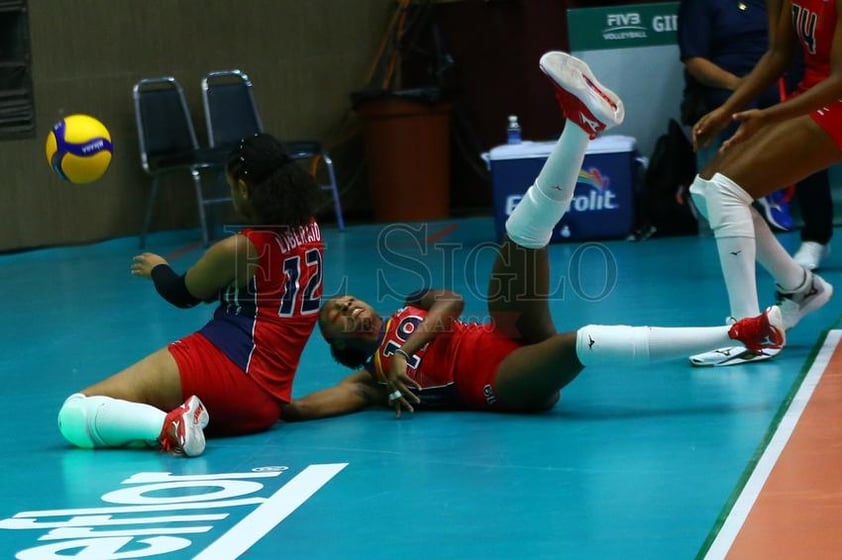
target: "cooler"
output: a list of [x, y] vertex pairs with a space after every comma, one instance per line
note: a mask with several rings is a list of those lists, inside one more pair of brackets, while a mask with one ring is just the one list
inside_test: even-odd
[[[590, 141], [578, 179], [570, 208], [553, 232], [552, 242], [621, 238], [630, 234], [633, 227], [635, 182], [638, 175], [636, 141], [633, 137], [618, 135], [605, 135]], [[528, 187], [533, 183], [550, 152], [555, 145], [556, 141], [540, 142], [525, 141], [519, 144], [504, 145], [493, 148], [484, 156], [491, 170], [496, 233], [499, 240], [503, 238], [505, 221]]]

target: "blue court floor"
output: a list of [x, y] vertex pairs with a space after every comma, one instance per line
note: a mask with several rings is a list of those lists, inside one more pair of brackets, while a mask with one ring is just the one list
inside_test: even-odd
[[[0, 290], [5, 293], [1, 361], [3, 413], [0, 417], [0, 558], [39, 559], [77, 558], [322, 559], [578, 559], [671, 560], [697, 557], [762, 449], [770, 428], [824, 331], [836, 325], [839, 307], [835, 300], [790, 331], [788, 348], [773, 361], [724, 369], [694, 369], [684, 360], [642, 368], [589, 368], [563, 392], [561, 401], [549, 414], [533, 415], [429, 412], [396, 419], [389, 410], [377, 410], [309, 423], [282, 424], [261, 435], [209, 441], [205, 455], [187, 460], [148, 450], [81, 450], [68, 447], [57, 430], [56, 414], [65, 397], [203, 325], [214, 308], [175, 309], [158, 297], [150, 283], [130, 276], [129, 267], [138, 240], [129, 238], [89, 245], [0, 256]], [[728, 305], [712, 237], [551, 245], [552, 275], [558, 286], [551, 304], [559, 329], [572, 330], [588, 322], [674, 326], [723, 324]], [[492, 256], [486, 245], [494, 234], [490, 217], [394, 227], [354, 226], [345, 232], [326, 229], [325, 294], [351, 291], [386, 314], [398, 304], [397, 297], [423, 285], [447, 286], [465, 293], [467, 315], [484, 315], [483, 291]], [[294, 391], [297, 396], [333, 383], [349, 373], [331, 360], [326, 344], [316, 335], [307, 346]], [[198, 257], [197, 231], [155, 233], [148, 245], [181, 272]], [[842, 287], [842, 250], [830, 256], [822, 275]], [[771, 278], [760, 272], [761, 305], [773, 302]], [[798, 245], [797, 233], [781, 235], [789, 249]]]

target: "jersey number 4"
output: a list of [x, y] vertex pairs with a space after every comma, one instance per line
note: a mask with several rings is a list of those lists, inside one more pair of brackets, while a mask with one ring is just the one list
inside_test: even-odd
[[800, 6], [793, 5], [791, 8], [794, 28], [799, 38], [806, 47], [810, 54], [816, 54], [816, 30], [818, 18], [818, 14]]
[[287, 317], [297, 314], [306, 315], [318, 312], [320, 305], [323, 269], [322, 268], [322, 254], [317, 248], [305, 251], [303, 267], [301, 255], [287, 258], [283, 261], [283, 270], [286, 276], [286, 282], [284, 292], [278, 312], [278, 316]]

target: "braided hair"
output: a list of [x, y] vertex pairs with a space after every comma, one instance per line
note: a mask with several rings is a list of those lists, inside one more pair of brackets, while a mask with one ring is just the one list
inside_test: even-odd
[[268, 133], [259, 133], [242, 139], [238, 145], [230, 152], [226, 165], [226, 172], [235, 181], [242, 179], [247, 185], [251, 207], [264, 225], [300, 226], [308, 223], [315, 210], [316, 194], [319, 190], [314, 178], [297, 164], [289, 155], [281, 142]]
[[327, 301], [322, 306], [318, 323], [319, 329], [324, 339], [329, 345], [331, 355], [336, 362], [344, 366], [355, 369], [363, 366], [369, 358], [369, 353], [361, 349], [349, 346], [345, 346], [339, 347], [335, 340], [330, 339], [325, 333], [325, 322], [322, 315]]
[[348, 368], [357, 369], [363, 367], [367, 361], [370, 355], [363, 350], [356, 348], [349, 347], [339, 348], [334, 344], [330, 343], [330, 349], [331, 355], [336, 362]]

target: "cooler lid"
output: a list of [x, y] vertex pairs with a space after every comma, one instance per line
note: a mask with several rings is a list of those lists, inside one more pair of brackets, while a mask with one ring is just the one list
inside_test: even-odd
[[[508, 144], [495, 147], [488, 152], [487, 159], [483, 153], [483, 158], [492, 161], [515, 159], [536, 158], [541, 157], [545, 158], [550, 154], [557, 141], [551, 141], [524, 141], [518, 144]], [[630, 136], [620, 135], [604, 135], [590, 141], [585, 154], [620, 153], [633, 152], [636, 148], [636, 139]]]

